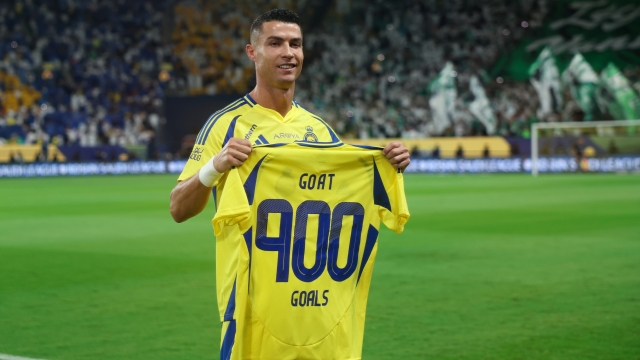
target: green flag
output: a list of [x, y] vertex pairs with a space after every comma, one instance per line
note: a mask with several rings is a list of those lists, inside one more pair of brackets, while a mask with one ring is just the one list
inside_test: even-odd
[[616, 119], [623, 120], [631, 120], [640, 119], [640, 98], [632, 88], [629, 81], [613, 63], [609, 63], [603, 71], [601, 75], [602, 84], [613, 97], [620, 110], [618, 114], [612, 114]]
[[562, 111], [562, 102], [560, 76], [553, 56], [550, 49], [547, 46], [540, 54], [536, 60], [529, 69], [530, 80], [537, 92], [540, 100], [540, 108], [538, 111], [538, 116], [543, 116], [549, 113]]
[[591, 66], [580, 53], [575, 55], [567, 68], [563, 73], [562, 77], [564, 85], [568, 86], [573, 97], [585, 114], [584, 121], [591, 121], [594, 117], [594, 113], [596, 109], [595, 92], [599, 82], [598, 76]]

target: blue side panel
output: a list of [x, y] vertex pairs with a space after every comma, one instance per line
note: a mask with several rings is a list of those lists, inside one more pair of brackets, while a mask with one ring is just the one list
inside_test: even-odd
[[249, 228], [243, 235], [244, 237], [248, 252], [249, 256], [249, 265], [248, 270], [249, 274], [249, 278], [247, 291], [249, 290], [250, 284], [251, 265], [252, 255], [252, 228]]
[[231, 320], [227, 329], [227, 332], [225, 333], [220, 353], [220, 360], [230, 360], [231, 358], [232, 351], [235, 340], [236, 328], [236, 320]]
[[251, 258], [252, 240], [252, 228], [249, 228], [243, 235], [246, 243], [249, 255], [250, 260]]
[[217, 211], [217, 188], [215, 185], [212, 189], [212, 191], [214, 202], [214, 206]]
[[244, 189], [248, 199], [249, 205], [253, 205], [253, 203], [258, 172], [261, 165], [263, 161], [268, 154], [267, 154], [258, 162], [251, 172], [249, 176], [246, 180], [244, 184]]
[[366, 265], [374, 247], [377, 241], [378, 235], [378, 231], [374, 226], [370, 225], [368, 231], [364, 251], [360, 270], [359, 271], [358, 278], [357, 282], [359, 283], [360, 278], [363, 271]]
[[228, 321], [233, 320], [233, 316], [235, 309], [235, 301], [236, 285], [236, 281], [234, 281], [234, 283], [230, 297], [228, 301], [226, 310], [223, 319], [223, 321]]
[[234, 117], [230, 124], [226, 134], [225, 138], [223, 142], [222, 147], [224, 147], [227, 143], [234, 135], [235, 128], [237, 119], [241, 116], [239, 115], [235, 117]]
[[373, 162], [374, 170], [374, 187], [373, 191], [374, 203], [387, 209], [392, 212], [389, 198], [376, 165], [375, 158]]
[[340, 141], [336, 134], [335, 133], [328, 124], [321, 119], [321, 118], [313, 116], [313, 118], [321, 122], [327, 129], [330, 134], [331, 138], [332, 138], [332, 142], [338, 142]]

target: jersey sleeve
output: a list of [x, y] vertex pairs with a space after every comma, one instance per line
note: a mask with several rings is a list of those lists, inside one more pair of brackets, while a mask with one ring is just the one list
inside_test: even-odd
[[185, 166], [177, 181], [182, 181], [188, 179], [197, 173], [201, 167], [222, 149], [222, 145], [224, 141], [228, 126], [228, 116], [217, 117], [214, 113], [203, 126], [196, 139], [196, 142]]
[[374, 181], [379, 185], [374, 185], [376, 202], [378, 206], [378, 213], [381, 220], [388, 228], [397, 233], [403, 232], [404, 226], [409, 219], [410, 215], [405, 196], [403, 174], [396, 169], [389, 163], [387, 159], [381, 156], [376, 160], [376, 169], [380, 178], [374, 177]]
[[220, 196], [217, 210], [212, 222], [216, 236], [220, 235], [224, 227], [238, 225], [240, 232], [244, 234], [251, 226], [251, 210], [243, 185], [243, 183], [237, 169], [235, 168], [229, 171], [224, 188]]

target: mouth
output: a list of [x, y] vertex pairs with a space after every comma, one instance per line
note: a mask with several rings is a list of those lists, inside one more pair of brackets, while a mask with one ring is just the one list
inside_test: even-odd
[[294, 64], [283, 64], [278, 66], [279, 69], [288, 70], [294, 69], [297, 66]]

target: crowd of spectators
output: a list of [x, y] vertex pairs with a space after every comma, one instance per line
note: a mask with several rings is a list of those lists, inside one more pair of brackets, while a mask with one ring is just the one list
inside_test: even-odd
[[[297, 2], [282, 0], [277, 5], [292, 8], [302, 14], [305, 33], [305, 69], [296, 89], [297, 101], [330, 122], [339, 133], [346, 137], [419, 137], [443, 135], [485, 135], [484, 126], [472, 116], [464, 102], [469, 98], [469, 77], [491, 66], [500, 55], [531, 29], [541, 26], [547, 11], [545, 0], [530, 0], [511, 3], [495, 0], [480, 3], [462, 0], [450, 1], [408, 1], [399, 3], [380, 0], [340, 0], [328, 10], [305, 1]], [[182, 1], [175, 8], [176, 18], [173, 36], [177, 65], [168, 90], [179, 94], [211, 94], [247, 91], [253, 77], [253, 66], [244, 53], [251, 21], [255, 15], [273, 7], [272, 3], [239, 4], [229, 0], [216, 2], [200, 1]], [[488, 79], [485, 85], [492, 98], [499, 124], [499, 135], [526, 135], [526, 123], [530, 122], [537, 106], [533, 88], [522, 84]], [[429, 85], [447, 61], [453, 62], [458, 73], [457, 86], [461, 90], [452, 125], [443, 133], [437, 133], [434, 129], [429, 106]], [[310, 5], [323, 16], [305, 16]]]
[[[254, 2], [187, 0], [128, 1], [124, 0], [18, 0], [0, 3], [0, 116], [0, 142], [91, 146], [102, 145], [126, 146], [152, 143], [163, 122], [162, 109], [165, 95], [210, 95], [248, 92], [255, 82], [253, 65], [244, 53], [251, 23], [256, 15], [275, 7], [288, 7], [301, 14], [304, 29], [305, 67], [296, 90], [296, 100], [328, 121], [342, 136], [355, 138], [453, 136], [486, 135], [486, 128], [469, 110], [471, 75], [479, 76], [497, 118], [496, 135], [528, 137], [531, 122], [573, 119], [579, 111], [568, 94], [565, 109], [541, 119], [537, 114], [539, 103], [534, 89], [529, 83], [491, 77], [485, 71], [530, 31], [542, 25], [547, 15], [547, 0], [525, 0], [516, 2], [456, 0], [389, 1], [381, 0], [338, 0], [334, 2], [315, 0], [270, 0]], [[429, 103], [431, 83], [448, 61], [454, 65], [458, 93], [451, 125], [442, 132], [434, 127]]]
[[162, 1], [132, 2], [124, 0], [102, 1], [61, 0], [57, 1], [37, 0], [18, 0], [0, 3], [0, 64], [0, 141], [11, 143], [73, 145], [85, 146], [146, 144], [153, 141], [161, 121], [162, 101], [164, 94], [164, 83], [158, 80], [158, 73], [165, 61], [170, 61], [171, 45], [162, 39], [165, 18]]

